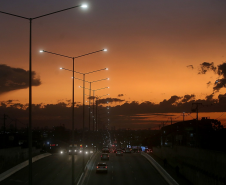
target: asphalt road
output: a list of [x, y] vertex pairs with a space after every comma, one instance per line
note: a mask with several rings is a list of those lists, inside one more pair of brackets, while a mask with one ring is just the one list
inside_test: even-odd
[[136, 153], [124, 154], [122, 155], [124, 156], [117, 156], [113, 153], [109, 153], [110, 160], [105, 162], [108, 164], [108, 173], [96, 173], [96, 166], [97, 162], [101, 161], [100, 158], [100, 154], [96, 155], [93, 162], [88, 166], [86, 175], [82, 184], [85, 185], [98, 185], [102, 184], [105, 185], [109, 184], [114, 185], [116, 184], [121, 185], [138, 185], [136, 184], [149, 185], [151, 184], [156, 185], [166, 185], [168, 184], [146, 158], [141, 155]]
[[[72, 171], [71, 173], [72, 165], [72, 156], [67, 154], [61, 154], [57, 153], [39, 160], [33, 163], [32, 168], [33, 166], [33, 185], [67, 185], [72, 184]], [[6, 179], [0, 182], [1, 185], [28, 185], [28, 166], [27, 166]], [[78, 180], [82, 172], [83, 158], [81, 154], [77, 154], [79, 155], [75, 155], [75, 181], [79, 181]], [[88, 159], [88, 157], [86, 154], [85, 157], [85, 163]]]

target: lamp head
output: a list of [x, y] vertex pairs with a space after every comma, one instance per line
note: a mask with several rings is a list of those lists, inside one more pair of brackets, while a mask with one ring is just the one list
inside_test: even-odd
[[38, 51], [41, 53], [45, 51], [43, 50]]
[[108, 68], [105, 68], [105, 70], [108, 70]]
[[84, 9], [88, 8], [88, 5], [87, 4], [83, 4], [80, 6]]
[[107, 51], [107, 49], [103, 49], [103, 51]]

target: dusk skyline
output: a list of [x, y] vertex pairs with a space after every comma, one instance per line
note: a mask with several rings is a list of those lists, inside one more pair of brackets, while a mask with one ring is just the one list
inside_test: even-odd
[[[17, 2], [10, 0], [6, 1], [0, 0], [0, 11], [7, 12], [27, 17], [34, 17], [87, 2], [89, 7], [85, 10], [78, 8], [35, 20], [33, 21], [32, 66], [34, 77], [32, 92], [32, 104], [57, 105], [61, 103], [67, 104], [71, 101], [72, 93], [72, 87], [71, 72], [60, 70], [60, 66], [72, 70], [72, 63], [70, 59], [39, 52], [41, 49], [69, 56], [76, 56], [106, 48], [108, 52], [102, 52], [76, 59], [75, 64], [75, 70], [81, 73], [85, 73], [104, 68], [109, 68], [109, 70], [86, 75], [86, 81], [92, 81], [108, 78], [111, 80], [102, 81], [92, 84], [92, 89], [97, 89], [109, 86], [111, 88], [98, 91], [95, 95], [101, 96], [107, 94], [110, 101], [111, 107], [121, 106], [126, 103], [130, 105], [134, 102], [141, 104], [147, 102], [160, 107], [159, 112], [175, 111], [172, 107], [179, 103], [184, 103], [187, 109], [189, 101], [202, 101], [206, 106], [216, 102], [218, 109], [210, 108], [211, 112], [215, 110], [225, 112], [224, 104], [226, 97], [226, 57], [225, 53], [226, 43], [226, 22], [225, 17], [226, 1], [199, 0], [185, 1], [174, 0], [170, 2], [166, 0], [158, 1], [145, 0], [141, 2], [135, 1], [106, 1], [102, 0], [92, 1], [64, 1], [54, 0], [30, 2], [24, 0]], [[2, 14], [0, 18], [1, 30], [0, 41], [0, 99], [1, 105], [19, 104], [24, 105], [28, 103], [28, 72], [29, 21]], [[80, 87], [83, 81], [75, 80], [75, 102], [81, 106], [83, 92]], [[82, 79], [82, 75], [75, 74], [76, 78]], [[162, 109], [166, 101], [169, 106]], [[140, 111], [146, 113], [150, 109]]]

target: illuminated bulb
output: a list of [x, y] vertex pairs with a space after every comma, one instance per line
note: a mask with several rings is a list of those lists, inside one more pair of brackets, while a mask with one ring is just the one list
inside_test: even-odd
[[42, 50], [38, 51], [41, 53], [44, 51]]
[[82, 4], [81, 7], [84, 8], [88, 8], [88, 5], [86, 4]]
[[107, 51], [107, 49], [103, 49], [103, 51]]
[[108, 70], [108, 68], [105, 68], [105, 70]]

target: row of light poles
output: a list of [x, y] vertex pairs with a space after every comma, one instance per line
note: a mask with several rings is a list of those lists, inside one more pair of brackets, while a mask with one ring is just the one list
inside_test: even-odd
[[[75, 6], [57, 11], [46, 14], [31, 18], [18, 15], [2, 11], [0, 11], [0, 13], [12, 16], [23, 19], [29, 20], [29, 127], [28, 131], [29, 135], [29, 181], [29, 185], [32, 185], [32, 24], [33, 20], [48, 16], [54, 14], [62, 12], [68, 10], [80, 7], [83, 8], [87, 8], [87, 6], [86, 4], [82, 4], [82, 5]], [[72, 57], [42, 50], [41, 52], [44, 52], [57, 55], [68, 58], [72, 59], [73, 63], [72, 69], [73, 81], [72, 90], [73, 88], [72, 97], [72, 150], [74, 147], [74, 78], [74, 59], [88, 55], [96, 53], [102, 51], [107, 51], [105, 50], [101, 50], [89, 53], [75, 57]], [[74, 185], [75, 180], [74, 175], [74, 155], [72, 155], [72, 185]], [[84, 104], [84, 97], [83, 99], [83, 106]]]
[[[83, 76], [83, 87], [84, 85], [83, 92], [83, 132], [82, 136], [83, 144], [82, 142], [83, 150], [85, 145], [84, 140], [84, 136], [85, 118], [85, 75], [97, 72], [104, 70], [108, 70], [108, 68], [105, 68], [89, 72], [85, 73], [82, 73], [74, 70], [74, 59], [80, 58], [85, 56], [97, 53], [103, 51], [107, 51], [107, 49], [102, 49], [100, 50], [99, 50], [74, 57], [61, 54], [48, 51], [44, 50], [40, 50], [41, 53], [47, 53], [63, 57], [72, 59], [73, 64], [72, 69], [72, 70], [64, 68], [59, 68], [64, 70], [71, 71], [72, 73], [72, 81], [73, 79], [72, 86], [72, 151], [74, 151], [74, 146], [75, 142], [74, 137], [74, 79], [75, 79], [74, 75], [75, 73], [82, 74]], [[85, 166], [84, 157], [84, 149], [83, 151], [83, 171]], [[72, 163], [74, 160], [74, 155], [72, 155]], [[74, 166], [72, 170], [73, 172], [74, 170]]]

